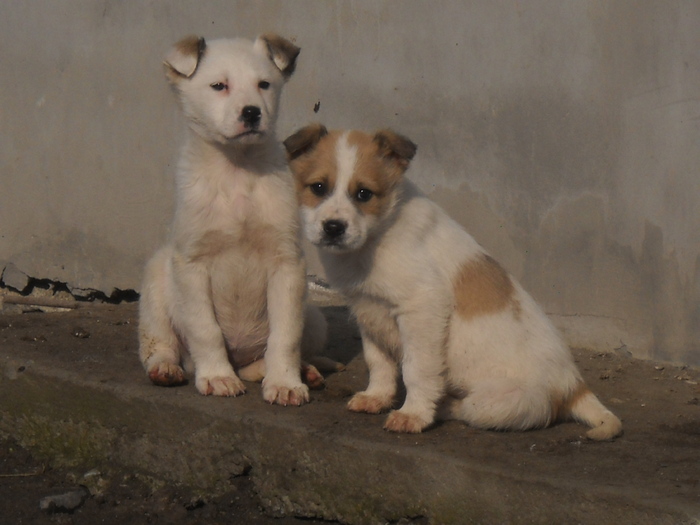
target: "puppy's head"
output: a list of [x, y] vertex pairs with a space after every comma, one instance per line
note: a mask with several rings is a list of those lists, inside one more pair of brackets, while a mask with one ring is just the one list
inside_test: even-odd
[[397, 187], [416, 150], [416, 146], [408, 139], [390, 130], [383, 130], [371, 135], [358, 131], [329, 131], [318, 123], [301, 129], [284, 141], [300, 200], [305, 234], [312, 243], [322, 248], [337, 252], [348, 252], [358, 249], [381, 228], [382, 223], [389, 216], [397, 201]]
[[201, 37], [187, 37], [173, 46], [165, 58], [166, 75], [178, 95], [184, 112], [192, 129], [206, 140], [227, 145], [259, 143], [273, 138], [281, 88], [294, 71], [299, 48], [285, 39], [275, 35], [262, 35], [254, 42], [243, 39], [220, 39], [208, 43]]

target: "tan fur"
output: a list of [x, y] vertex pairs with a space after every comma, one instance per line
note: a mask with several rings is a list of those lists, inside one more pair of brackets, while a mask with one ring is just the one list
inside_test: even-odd
[[[391, 152], [390, 145], [398, 143], [395, 136], [386, 131], [379, 135], [380, 139], [373, 138], [361, 133], [350, 133], [347, 138], [348, 144], [363, 152], [357, 161], [357, 176], [347, 191], [352, 197], [361, 189], [370, 189], [376, 197], [365, 203], [359, 201], [356, 206], [365, 214], [378, 215], [386, 208], [389, 195], [400, 178], [403, 171], [402, 167], [395, 167], [393, 162], [387, 162], [387, 157], [393, 161], [398, 158]], [[315, 207], [323, 199], [311, 192], [311, 185], [319, 182], [325, 184], [330, 193], [335, 189], [337, 169], [335, 151], [341, 132], [328, 132], [320, 125], [303, 131], [300, 135], [291, 137], [285, 141], [287, 148], [297, 151], [302, 150], [315, 143], [323, 136], [328, 135], [316, 148], [313, 165], [309, 165], [307, 157], [292, 157], [291, 163], [295, 172], [303, 175], [295, 179], [302, 206]]]
[[367, 202], [358, 202], [357, 207], [363, 213], [377, 216], [382, 214], [390, 202], [390, 195], [401, 174], [400, 170], [391, 171], [391, 164], [384, 161], [380, 153], [380, 146], [372, 139], [366, 135], [357, 133], [348, 135], [348, 144], [356, 146], [360, 154], [357, 159], [356, 175], [349, 186], [348, 191], [351, 196], [357, 195], [358, 191], [363, 188], [371, 190], [375, 197]]
[[274, 62], [286, 78], [290, 77], [294, 72], [296, 65], [296, 59], [300, 51], [300, 48], [283, 38], [275, 34], [268, 33], [261, 36], [260, 39], [266, 43], [270, 59]]
[[483, 255], [463, 264], [454, 285], [456, 312], [465, 319], [496, 312], [506, 309], [510, 305], [514, 303], [514, 287], [506, 271], [491, 256]]
[[190, 78], [195, 72], [200, 59], [206, 47], [205, 39], [195, 36], [188, 36], [176, 43], [166, 57], [164, 61], [166, 68], [166, 75], [171, 82], [175, 82], [183, 77]]
[[255, 228], [245, 228], [237, 235], [228, 234], [221, 231], [214, 230], [204, 233], [194, 246], [194, 251], [190, 256], [190, 260], [194, 262], [199, 260], [217, 256], [236, 247], [244, 247], [246, 252], [257, 255], [262, 258], [270, 257], [277, 265], [286, 259], [300, 257], [300, 253], [296, 251], [287, 254], [271, 249], [277, 245], [279, 232], [268, 226], [261, 225]]
[[322, 198], [314, 194], [311, 189], [311, 186], [316, 183], [323, 183], [328, 189], [328, 191], [333, 191], [336, 182], [335, 177], [337, 171], [335, 161], [334, 151], [337, 137], [331, 137], [325, 141], [320, 149], [318, 160], [313, 167], [305, 165], [303, 159], [299, 159], [297, 167], [300, 173], [304, 173], [304, 176], [296, 179], [297, 190], [300, 196], [302, 204], [306, 206], [315, 206]]

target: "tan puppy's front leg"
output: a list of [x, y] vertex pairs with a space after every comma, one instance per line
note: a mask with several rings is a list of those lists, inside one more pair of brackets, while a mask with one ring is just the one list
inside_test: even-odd
[[447, 323], [436, 312], [419, 310], [401, 315], [398, 320], [403, 348], [401, 369], [406, 390], [406, 398], [402, 408], [390, 413], [383, 427], [388, 431], [415, 433], [420, 432], [434, 422], [437, 405], [444, 394], [445, 389], [444, 372], [446, 359], [444, 346]]
[[266, 374], [262, 384], [263, 396], [267, 402], [285, 405], [300, 405], [309, 401], [308, 387], [301, 382], [301, 352], [300, 348], [304, 322], [304, 309], [303, 304], [306, 287], [305, 267], [301, 261], [291, 261], [280, 264], [271, 275], [268, 282], [268, 315], [270, 330], [265, 357]]
[[174, 263], [174, 278], [176, 286], [177, 305], [175, 309], [176, 315], [175, 321], [184, 337], [195, 367], [195, 386], [202, 395], [235, 396], [245, 393], [245, 387], [234, 371], [229, 361], [222, 333], [216, 320], [209, 290], [209, 279], [207, 269], [203, 264], [185, 261], [176, 256]]
[[361, 330], [363, 349], [363, 356], [369, 370], [369, 383], [366, 390], [355, 394], [348, 403], [348, 409], [355, 412], [362, 412], [376, 414], [390, 408], [396, 395], [398, 370], [397, 363], [389, 354], [376, 345], [366, 333]]

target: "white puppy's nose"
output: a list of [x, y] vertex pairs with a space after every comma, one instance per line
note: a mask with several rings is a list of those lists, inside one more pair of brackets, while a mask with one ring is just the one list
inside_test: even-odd
[[261, 117], [261, 109], [256, 106], [245, 106], [242, 111], [240, 119], [244, 122], [245, 126], [251, 128], [255, 127], [259, 124]]

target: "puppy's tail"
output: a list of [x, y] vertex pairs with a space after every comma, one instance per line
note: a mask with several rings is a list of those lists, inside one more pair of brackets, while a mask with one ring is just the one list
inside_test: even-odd
[[600, 441], [607, 440], [611, 440], [622, 434], [622, 422], [611, 411], [607, 409], [591, 391], [582, 382], [569, 400], [565, 409], [561, 415], [563, 418], [570, 417], [579, 422], [592, 427], [585, 435], [590, 439]]

